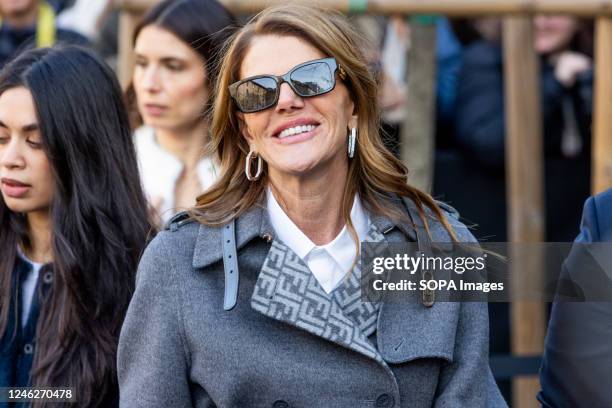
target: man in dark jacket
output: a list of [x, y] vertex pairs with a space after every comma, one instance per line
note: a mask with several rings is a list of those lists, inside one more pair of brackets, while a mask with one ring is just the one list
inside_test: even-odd
[[[546, 407], [612, 407], [612, 376], [612, 302], [560, 302], [554, 302], [546, 338], [544, 358], [540, 373], [540, 378], [542, 389], [537, 399]], [[612, 242], [612, 189], [590, 198], [585, 203], [580, 233], [575, 241], [576, 247], [590, 243]], [[609, 276], [612, 265], [607, 261], [599, 264], [605, 274]], [[564, 276], [573, 280], [592, 280], [600, 278], [590, 276]], [[585, 251], [573, 251], [565, 264], [572, 262], [571, 257]], [[577, 272], [586, 259], [581, 259], [576, 265]], [[600, 286], [609, 286], [609, 278], [606, 282], [596, 282]], [[566, 268], [561, 276], [568, 274]], [[612, 298], [611, 292], [606, 298]]]

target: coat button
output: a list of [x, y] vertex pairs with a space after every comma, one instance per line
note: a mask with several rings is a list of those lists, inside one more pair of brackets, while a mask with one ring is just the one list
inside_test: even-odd
[[394, 406], [394, 397], [388, 394], [381, 394], [376, 400], [375, 407], [378, 408], [390, 408]]
[[34, 349], [32, 344], [30, 343], [26, 343], [24, 346], [23, 350], [25, 354], [32, 354]]
[[51, 284], [53, 281], [53, 274], [51, 271], [47, 271], [43, 276], [43, 282], [46, 284]]
[[278, 400], [274, 402], [272, 406], [274, 408], [288, 408], [290, 407], [288, 403], [286, 401], [280, 400]]
[[268, 243], [272, 241], [273, 239], [273, 235], [270, 233], [264, 233], [262, 236], [262, 238], [268, 242]]

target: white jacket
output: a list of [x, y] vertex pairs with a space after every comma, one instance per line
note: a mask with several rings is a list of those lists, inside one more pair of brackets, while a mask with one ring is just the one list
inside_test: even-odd
[[[162, 204], [160, 210], [160, 216], [165, 224], [172, 216], [183, 209], [175, 207], [175, 198], [174, 193], [178, 179], [184, 168], [183, 164], [174, 156], [162, 148], [156, 141], [153, 127], [143, 126], [135, 131], [134, 138], [142, 186], [150, 203], [154, 203], [162, 199]], [[209, 188], [216, 180], [219, 172], [211, 157], [202, 157], [197, 166], [197, 173], [203, 191]]]

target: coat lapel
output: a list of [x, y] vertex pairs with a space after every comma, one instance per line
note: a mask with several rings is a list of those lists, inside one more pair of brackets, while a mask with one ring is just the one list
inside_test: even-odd
[[[274, 240], [255, 285], [251, 301], [252, 308], [266, 316], [296, 327], [362, 354], [383, 364], [383, 359], [374, 346], [368, 341], [367, 336], [375, 331], [379, 305], [371, 303], [362, 302], [360, 288], [360, 261], [349, 276], [331, 295], [325, 292], [305, 263], [289, 248], [281, 240]], [[385, 238], [375, 230], [371, 230], [368, 238]]]

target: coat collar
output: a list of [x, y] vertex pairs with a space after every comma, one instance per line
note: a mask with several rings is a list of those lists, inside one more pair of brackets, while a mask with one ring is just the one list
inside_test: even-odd
[[373, 225], [380, 231], [385, 235], [397, 228], [411, 241], [416, 241], [417, 237], [413, 226], [407, 223], [393, 221], [390, 218], [383, 215], [374, 214], [370, 216], [370, 220]]
[[[256, 204], [236, 219], [235, 233], [236, 237], [237, 250], [239, 250], [252, 240], [258, 237], [265, 238], [268, 234], [272, 237], [274, 232], [272, 227], [265, 207], [260, 204]], [[211, 227], [200, 224], [194, 252], [193, 263], [193, 268], [202, 268], [222, 259], [222, 232], [220, 227]]]
[[[268, 236], [273, 237], [274, 231], [267, 212], [265, 204], [259, 203], [256, 204], [236, 219], [236, 236], [237, 250], [239, 250], [252, 240], [258, 237], [264, 239]], [[196, 241], [192, 265], [195, 268], [202, 268], [222, 259], [222, 232], [220, 227], [212, 227], [200, 225]], [[397, 228], [411, 241], [416, 241], [417, 237], [414, 226], [408, 222], [399, 222], [392, 220], [384, 215], [370, 214], [370, 221], [378, 230], [386, 234]], [[401, 205], [401, 200], [396, 198], [397, 202]]]
[[[393, 220], [386, 216], [378, 214], [371, 214], [370, 217], [371, 223], [381, 232], [386, 235], [393, 230], [397, 228], [411, 241], [417, 241], [417, 236], [415, 226], [411, 221], [407, 211], [405, 220], [399, 221]], [[410, 207], [415, 209], [416, 207], [411, 200], [407, 198], [403, 199], [396, 195], [394, 194], [387, 197], [395, 207], [406, 210]]]

